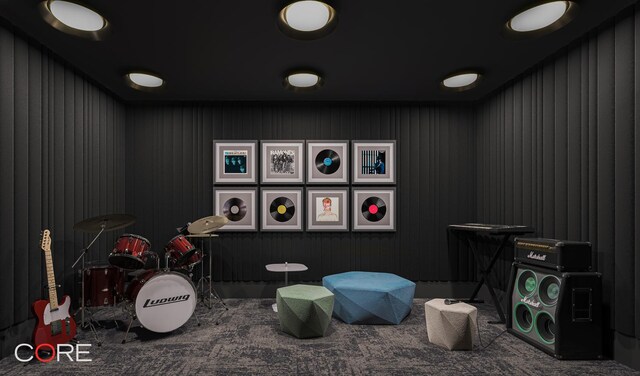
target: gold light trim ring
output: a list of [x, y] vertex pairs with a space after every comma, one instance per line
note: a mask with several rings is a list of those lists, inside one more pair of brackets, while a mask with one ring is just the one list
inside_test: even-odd
[[71, 35], [96, 41], [104, 40], [108, 34], [110, 29], [110, 24], [106, 18], [99, 12], [93, 8], [84, 4], [82, 4], [73, 0], [64, 0], [86, 8], [94, 12], [100, 16], [104, 23], [103, 27], [101, 29], [94, 31], [88, 31], [76, 29], [65, 24], [55, 17], [50, 9], [50, 5], [53, 0], [46, 0], [39, 3], [38, 7], [42, 17], [49, 25], [58, 30]]
[[513, 18], [526, 11], [541, 5], [558, 1], [559, 0], [539, 0], [529, 4], [515, 12], [504, 24], [503, 33], [504, 36], [515, 39], [522, 39], [542, 36], [558, 30], [565, 26], [574, 19], [579, 7], [576, 2], [569, 0], [563, 1], [567, 4], [567, 8], [564, 14], [557, 20], [551, 24], [543, 28], [535, 30], [522, 32], [512, 29], [510, 24]]
[[[294, 92], [307, 92], [314, 91], [318, 89], [324, 85], [324, 81], [323, 77], [321, 73], [312, 69], [302, 68], [285, 72], [282, 82], [285, 88]], [[308, 87], [300, 87], [294, 86], [289, 83], [288, 76], [296, 74], [300, 74], [302, 73], [311, 74], [318, 77], [318, 81], [315, 85]]]
[[[474, 88], [478, 86], [482, 80], [484, 75], [481, 70], [475, 69], [463, 69], [465, 70], [456, 71], [449, 74], [442, 78], [440, 82], [440, 88], [443, 90], [453, 92], [461, 92], [469, 90]], [[444, 85], [444, 81], [449, 78], [451, 78], [460, 75], [464, 74], [477, 74], [477, 78], [475, 81], [468, 85], [460, 87], [449, 87]]]
[[289, 3], [279, 12], [278, 21], [278, 25], [281, 31], [286, 35], [294, 39], [307, 40], [319, 39], [331, 33], [337, 24], [337, 14], [335, 9], [329, 4], [321, 0], [317, 0], [322, 3], [328, 8], [329, 14], [329, 18], [324, 26], [318, 30], [310, 31], [303, 31], [297, 30], [289, 26], [286, 17], [286, 12], [291, 5], [299, 1], [300, 0], [296, 0]]
[[[159, 75], [158, 73], [146, 70], [134, 69], [136, 70], [127, 71], [124, 75], [125, 83], [130, 87], [139, 91], [148, 92], [157, 92], [165, 88], [167, 83], [166, 79]], [[129, 75], [132, 74], [136, 74], [136, 73], [154, 76], [162, 80], [162, 84], [158, 87], [154, 87], [142, 86], [132, 81]]]

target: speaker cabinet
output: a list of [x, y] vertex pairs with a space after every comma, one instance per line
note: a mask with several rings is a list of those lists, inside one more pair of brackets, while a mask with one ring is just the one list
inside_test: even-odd
[[559, 359], [601, 359], [603, 350], [602, 305], [602, 282], [600, 273], [592, 272], [559, 272], [555, 270], [515, 262], [512, 267], [509, 287], [510, 313], [507, 322], [508, 331], [514, 335]]

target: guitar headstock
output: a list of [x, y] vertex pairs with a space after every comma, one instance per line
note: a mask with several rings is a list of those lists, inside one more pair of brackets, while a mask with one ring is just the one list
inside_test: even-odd
[[49, 229], [45, 229], [42, 234], [41, 247], [42, 251], [50, 251], [51, 249], [51, 242], [50, 231]]

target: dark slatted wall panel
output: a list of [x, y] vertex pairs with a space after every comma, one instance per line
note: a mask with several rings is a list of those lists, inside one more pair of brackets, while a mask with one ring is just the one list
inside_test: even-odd
[[214, 257], [215, 279], [229, 281], [258, 281], [279, 280], [283, 277], [265, 271], [264, 264], [287, 261], [305, 263], [311, 270], [291, 277], [320, 280], [323, 275], [350, 270], [373, 270], [394, 272], [414, 280], [469, 280], [471, 268], [465, 249], [447, 251], [446, 224], [473, 220], [475, 215], [475, 164], [474, 113], [469, 109], [444, 107], [363, 105], [250, 105], [133, 107], [127, 110], [127, 210], [140, 219], [131, 230], [150, 238], [153, 250], [161, 250], [180, 225], [212, 213], [212, 139], [396, 139], [398, 147], [398, 180], [397, 233], [224, 233]]
[[[46, 281], [39, 244], [41, 229], [48, 228], [52, 229], [54, 266], [57, 281], [67, 295], [74, 289], [74, 275], [71, 265], [88, 237], [73, 231], [73, 224], [81, 219], [99, 214], [125, 211], [124, 166], [125, 110], [123, 105], [59, 62], [38, 46], [28, 42], [4, 28], [0, 28], [0, 236], [3, 242], [0, 251], [1, 268], [0, 281], [0, 338], [3, 329], [31, 318], [30, 304], [41, 296], [41, 290]], [[113, 235], [107, 234], [95, 246], [93, 258], [106, 260], [107, 250], [114, 242]]]
[[[595, 261], [604, 278], [605, 301], [610, 308], [610, 323], [619, 332], [640, 339], [640, 102], [640, 12], [623, 17], [559, 55], [556, 59], [535, 69], [478, 107], [478, 175], [477, 212], [479, 221], [490, 222], [524, 223], [536, 227], [540, 236], [591, 241], [596, 252]], [[503, 272], [509, 270], [505, 261]]]

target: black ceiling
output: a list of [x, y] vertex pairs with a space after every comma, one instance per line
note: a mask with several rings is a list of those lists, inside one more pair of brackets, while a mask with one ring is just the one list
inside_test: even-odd
[[[515, 40], [502, 36], [503, 23], [531, 0], [415, 0], [411, 1], [355, 0], [328, 1], [338, 12], [338, 25], [330, 35], [314, 41], [300, 41], [285, 36], [277, 26], [277, 15], [284, 2], [260, 0], [203, 1], [133, 0], [126, 1], [84, 0], [85, 4], [93, 7], [110, 21], [112, 28], [107, 39], [97, 42], [68, 35], [54, 29], [44, 22], [38, 11], [39, 0], [0, 0], [0, 16], [40, 42], [126, 101], [293, 101], [298, 100], [341, 101], [466, 101], [479, 99], [533, 65], [618, 13], [637, 0], [577, 0], [580, 6], [574, 20], [559, 31], [535, 39]], [[282, 76], [285, 71], [298, 67], [312, 67], [322, 73], [326, 83], [319, 91], [295, 93], [282, 88]], [[480, 86], [467, 92], [451, 93], [440, 90], [439, 83], [447, 73], [469, 67], [481, 69], [486, 76]], [[139, 92], [127, 86], [121, 76], [129, 68], [141, 68], [159, 72], [167, 81], [167, 87], [156, 93]]]

